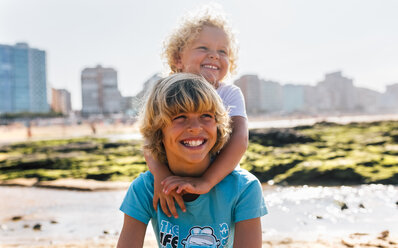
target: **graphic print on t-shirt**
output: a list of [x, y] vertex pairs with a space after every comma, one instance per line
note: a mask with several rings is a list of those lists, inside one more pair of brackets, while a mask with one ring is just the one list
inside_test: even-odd
[[184, 245], [184, 248], [215, 248], [219, 247], [220, 243], [220, 242], [214, 234], [214, 232], [213, 228], [209, 227], [205, 227], [201, 228], [196, 226], [191, 228], [188, 236], [180, 242]]
[[195, 226], [190, 228], [188, 234], [185, 238], [180, 237], [180, 231], [179, 225], [175, 225], [168, 221], [162, 219], [160, 227], [159, 239], [161, 247], [166, 248], [175, 248], [179, 247], [190, 248], [222, 248], [226, 246], [228, 242], [229, 232], [229, 227], [227, 223], [219, 224], [219, 231], [215, 231], [212, 226], [207, 226], [203, 227], [199, 226]]
[[161, 247], [169, 247], [176, 248], [178, 247], [179, 235], [179, 227], [178, 225], [174, 225], [168, 221], [162, 220], [160, 227], [160, 233], [159, 238], [160, 236], [159, 242], [160, 240]]

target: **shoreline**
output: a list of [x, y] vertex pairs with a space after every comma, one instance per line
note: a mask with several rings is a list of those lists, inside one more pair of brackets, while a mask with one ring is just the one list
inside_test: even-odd
[[[5, 191], [4, 197], [10, 197], [11, 203], [3, 207], [7, 214], [0, 225], [0, 248], [42, 248], [47, 247], [64, 248], [115, 247], [122, 222], [122, 216], [116, 208], [124, 195], [123, 191], [109, 191], [95, 190], [86, 192], [66, 190], [40, 190], [32, 191], [27, 188], [36, 188], [36, 186], [26, 186], [20, 188], [4, 187]], [[287, 207], [291, 211], [299, 207], [296, 203], [288, 205], [286, 203], [292, 202], [290, 195], [300, 196], [300, 192], [295, 189], [280, 191], [278, 188], [268, 194], [270, 207], [274, 206], [273, 212], [276, 217], [266, 216], [264, 221], [275, 225], [263, 226], [263, 248], [294, 248], [369, 247], [398, 247], [397, 229], [390, 225], [381, 225], [376, 228], [364, 229], [359, 226], [355, 228], [350, 228], [340, 225], [342, 229], [325, 229], [326, 232], [319, 232], [320, 225], [326, 227], [330, 222], [327, 213], [316, 209], [308, 210], [314, 213], [314, 218], [306, 218], [307, 225], [302, 225], [302, 222], [293, 221], [298, 228], [299, 232], [294, 232], [281, 228], [277, 221], [282, 217], [292, 220], [292, 215], [302, 219], [305, 213], [296, 216], [294, 212], [288, 213], [283, 208]], [[156, 240], [151, 226], [148, 226], [144, 248], [156, 247]], [[92, 234], [79, 235], [82, 230], [87, 230], [85, 226], [99, 216], [100, 224]], [[356, 201], [352, 202], [347, 201], [348, 210], [337, 210], [343, 215], [350, 216], [359, 208]], [[322, 198], [326, 199], [331, 195], [335, 195], [333, 188], [327, 195], [325, 190], [314, 188], [309, 193], [316, 191], [324, 192], [320, 195], [314, 194], [313, 198], [321, 202]], [[107, 217], [96, 211], [99, 203], [106, 209], [113, 209], [112, 213]], [[363, 202], [367, 210], [361, 215], [356, 214], [357, 217], [364, 216], [373, 211], [368, 202]], [[307, 205], [312, 203], [299, 196], [300, 204], [304, 209], [308, 209]], [[277, 208], [273, 199], [276, 196], [283, 201], [282, 208]], [[109, 225], [109, 217], [121, 220], [117, 225]], [[68, 205], [69, 217], [60, 217], [67, 216], [63, 207]], [[358, 192], [365, 193], [366, 189], [353, 192], [349, 195], [354, 195]], [[308, 227], [317, 221], [317, 224], [310, 229]], [[269, 186], [264, 185], [266, 191], [270, 191]], [[34, 230], [37, 224], [41, 226], [38, 230]], [[332, 208], [336, 203], [330, 203]], [[50, 202], [43, 199], [52, 199]], [[391, 206], [393, 211], [397, 208]], [[92, 204], [91, 208], [86, 203]], [[58, 208], [58, 212], [52, 212]], [[85, 181], [80, 179], [80, 183]]]
[[[5, 186], [16, 187], [24, 187], [41, 188], [59, 190], [65, 190], [76, 191], [89, 192], [112, 191], [127, 190], [133, 180], [128, 182], [124, 181], [101, 181], [90, 179], [83, 179], [67, 178], [59, 179], [48, 181], [40, 181], [36, 178], [18, 178], [16, 179], [4, 180], [0, 180], [0, 188]], [[298, 187], [303, 186], [318, 187], [329, 187], [350, 186], [354, 186], [369, 185], [367, 184], [303, 184], [279, 185], [269, 184], [266, 182], [262, 182], [262, 189], [271, 188], [275, 186], [288, 187]]]

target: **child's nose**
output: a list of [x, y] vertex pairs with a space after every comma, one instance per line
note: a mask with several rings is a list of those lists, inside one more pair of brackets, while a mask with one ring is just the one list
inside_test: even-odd
[[197, 132], [202, 130], [202, 126], [199, 120], [195, 118], [196, 119], [192, 119], [189, 121], [188, 130], [188, 131], [193, 132]]
[[209, 53], [209, 57], [212, 59], [218, 59], [219, 57], [218, 53], [214, 51], [210, 51]]

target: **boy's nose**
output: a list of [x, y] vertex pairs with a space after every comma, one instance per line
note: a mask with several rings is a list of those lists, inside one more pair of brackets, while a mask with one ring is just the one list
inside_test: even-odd
[[195, 119], [191, 120], [190, 121], [188, 127], [188, 131], [192, 133], [199, 132], [202, 130], [202, 126], [199, 120]]

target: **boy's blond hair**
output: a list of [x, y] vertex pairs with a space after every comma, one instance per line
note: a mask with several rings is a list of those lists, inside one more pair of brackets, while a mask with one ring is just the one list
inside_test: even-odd
[[197, 13], [191, 13], [182, 18], [179, 25], [166, 39], [163, 45], [163, 52], [162, 56], [166, 59], [171, 73], [181, 72], [176, 66], [180, 58], [180, 54], [186, 46], [193, 42], [198, 37], [204, 26], [216, 27], [224, 31], [229, 42], [228, 52], [229, 64], [228, 73], [232, 74], [236, 72], [236, 64], [238, 48], [236, 42], [235, 37], [222, 11], [216, 9], [212, 4], [204, 7]]
[[230, 119], [221, 99], [213, 87], [202, 77], [197, 75], [186, 73], [177, 73], [157, 82], [152, 88], [149, 95], [146, 98], [146, 102], [140, 117], [140, 131], [146, 141], [144, 148], [149, 150], [156, 160], [163, 163], [167, 163], [166, 153], [163, 144], [163, 137], [162, 129], [171, 123], [173, 117], [181, 113], [196, 112], [206, 112], [213, 113], [215, 117], [217, 128], [217, 141], [209, 153], [214, 156], [224, 145], [227, 141], [231, 132], [230, 125]]

